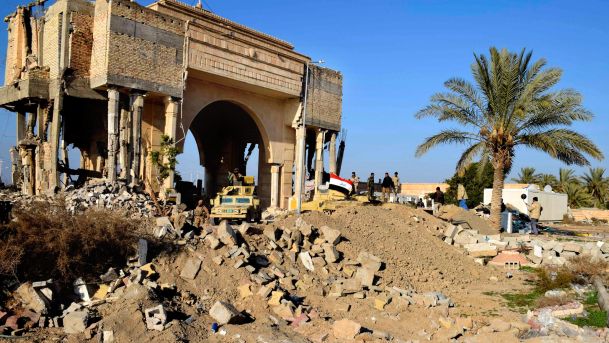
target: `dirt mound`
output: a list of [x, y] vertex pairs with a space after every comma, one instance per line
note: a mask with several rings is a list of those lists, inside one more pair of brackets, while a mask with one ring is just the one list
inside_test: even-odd
[[[418, 291], [428, 291], [439, 290], [452, 292], [473, 283], [479, 282], [482, 278], [487, 279], [484, 268], [476, 264], [461, 251], [442, 242], [436, 237], [445, 229], [445, 223], [423, 211], [397, 205], [386, 205], [382, 206], [363, 206], [340, 209], [330, 215], [319, 212], [312, 212], [302, 215], [305, 221], [315, 226], [327, 225], [340, 230], [346, 241], [340, 244], [340, 249], [347, 259], [355, 260], [361, 251], [371, 251], [386, 263], [386, 268], [380, 273], [384, 286], [396, 286], [402, 288], [414, 287]], [[296, 218], [291, 217], [274, 224], [278, 226], [292, 226]]]

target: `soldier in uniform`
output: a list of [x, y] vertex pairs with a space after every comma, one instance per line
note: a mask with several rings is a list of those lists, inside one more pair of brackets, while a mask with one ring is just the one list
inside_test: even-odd
[[368, 200], [370, 201], [374, 200], [375, 184], [375, 177], [374, 173], [371, 173], [371, 174], [367, 181], [368, 195]]
[[233, 172], [229, 172], [228, 179], [229, 186], [240, 186], [243, 179], [243, 175], [240, 173], [238, 168], [235, 168]]
[[200, 228], [205, 224], [208, 222], [209, 216], [209, 211], [204, 205], [204, 204], [203, 200], [199, 200], [194, 210], [194, 216], [193, 225], [198, 228]]
[[357, 176], [355, 172], [352, 172], [352, 175], [350, 180], [353, 184], [353, 187], [352, 194], [357, 194], [358, 188], [358, 187], [360, 180], [358, 176]]
[[400, 193], [400, 189], [401, 185], [400, 180], [398, 176], [398, 172], [396, 171], [393, 176], [392, 179], [394, 185], [393, 189], [394, 197], [394, 202], [398, 202], [398, 194]]

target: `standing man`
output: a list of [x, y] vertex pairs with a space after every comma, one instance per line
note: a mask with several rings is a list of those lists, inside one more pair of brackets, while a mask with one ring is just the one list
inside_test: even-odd
[[433, 213], [434, 216], [439, 216], [441, 207], [444, 205], [444, 194], [441, 190], [440, 187], [436, 187], [436, 192], [433, 194], [432, 199], [434, 200]]
[[375, 177], [374, 173], [371, 173], [371, 174], [367, 181], [368, 195], [368, 199], [370, 202], [374, 200], [375, 184]]
[[194, 217], [193, 226], [198, 227], [196, 228], [201, 228], [203, 225], [208, 223], [209, 215], [209, 210], [204, 206], [204, 202], [203, 200], [199, 200], [194, 210]]
[[468, 198], [466, 190], [463, 184], [458, 184], [457, 194], [457, 198], [459, 206], [460, 207], [466, 210], [468, 210], [467, 202], [466, 202]]
[[352, 194], [357, 194], [358, 192], [358, 187], [360, 180], [358, 176], [357, 176], [355, 172], [352, 172], [352, 174], [350, 180], [353, 184], [353, 187]]
[[240, 173], [238, 168], [235, 168], [233, 172], [229, 172], [228, 177], [228, 185], [231, 186], [237, 186], [241, 185], [241, 182], [243, 178], [243, 175]]
[[535, 236], [539, 234], [538, 226], [538, 222], [540, 218], [543, 209], [539, 202], [537, 197], [534, 197], [532, 202], [531, 205], [527, 206], [529, 213], [529, 217], [531, 221], [531, 226], [532, 232]]
[[398, 172], [396, 171], [393, 176], [392, 179], [394, 186], [394, 198], [396, 203], [399, 202], [398, 199], [398, 195], [400, 192], [400, 188], [401, 186], [400, 181], [398, 176]]
[[389, 199], [391, 191], [393, 190], [394, 186], [393, 180], [391, 178], [387, 172], [386, 172], [381, 184], [382, 188], [382, 201], [385, 202]]

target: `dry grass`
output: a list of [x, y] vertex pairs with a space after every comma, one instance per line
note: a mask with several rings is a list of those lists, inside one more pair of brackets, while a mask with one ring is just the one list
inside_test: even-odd
[[34, 281], [52, 278], [61, 283], [71, 283], [76, 277], [95, 278], [112, 266], [121, 266], [125, 264], [127, 257], [135, 253], [135, 245], [139, 237], [137, 232], [143, 222], [126, 217], [120, 212], [104, 210], [90, 210], [83, 214], [71, 215], [61, 203], [53, 205], [45, 202], [36, 202], [26, 207], [19, 207], [14, 210], [14, 216], [18, 219], [4, 228], [0, 228], [0, 243], [3, 247], [0, 251], [0, 275], [15, 277], [20, 281]]
[[563, 296], [556, 296], [550, 297], [544, 296], [536, 300], [536, 307], [539, 308], [548, 307], [559, 306], [564, 305], [573, 301], [573, 299], [567, 295]]
[[575, 276], [577, 282], [591, 282], [591, 279], [595, 276], [599, 276], [604, 279], [607, 275], [607, 271], [609, 267], [609, 263], [603, 259], [599, 258], [594, 258], [589, 255], [580, 255], [572, 257], [568, 260], [568, 267]]
[[555, 267], [545, 267], [538, 270], [537, 288], [542, 292], [555, 289], [560, 289], [569, 288], [575, 277], [575, 276], [571, 270], [564, 267], [557, 268]]

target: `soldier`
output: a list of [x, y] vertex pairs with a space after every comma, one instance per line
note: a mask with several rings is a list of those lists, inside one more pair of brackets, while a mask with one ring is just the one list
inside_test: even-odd
[[400, 180], [398, 176], [398, 172], [396, 171], [393, 176], [392, 179], [394, 186], [394, 202], [398, 202], [398, 195], [400, 192], [400, 186], [401, 188]]
[[204, 205], [204, 204], [203, 200], [199, 200], [194, 210], [194, 216], [193, 225], [198, 228], [201, 228], [203, 225], [208, 223], [209, 215], [209, 211]]
[[374, 173], [371, 173], [371, 174], [367, 181], [368, 195], [368, 200], [370, 201], [374, 200], [375, 184], [375, 177]]
[[440, 212], [441, 208], [444, 204], [445, 200], [444, 194], [441, 190], [440, 187], [436, 187], [436, 191], [432, 196], [433, 201], [434, 199], [433, 214], [435, 217], [440, 216]]
[[228, 176], [228, 180], [229, 186], [237, 186], [241, 185], [242, 179], [243, 179], [243, 175], [240, 173], [238, 168], [235, 168], [233, 172], [229, 172]]
[[386, 172], [382, 182], [382, 198], [383, 202], [387, 202], [391, 192], [394, 188], [394, 184], [392, 179], [387, 172]]
[[352, 193], [357, 194], [358, 188], [358, 187], [360, 180], [358, 176], [357, 176], [355, 172], [352, 172], [352, 176], [351, 176], [350, 180], [353, 184], [353, 188]]

